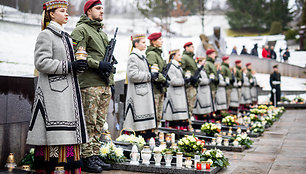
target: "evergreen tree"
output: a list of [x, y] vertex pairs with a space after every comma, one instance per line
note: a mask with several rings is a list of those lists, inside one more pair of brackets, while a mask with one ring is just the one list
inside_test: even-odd
[[305, 0], [303, 7], [303, 12], [302, 16], [301, 25], [306, 25], [306, 2]]
[[228, 0], [228, 3], [231, 8], [231, 10], [230, 11], [226, 13], [229, 23], [232, 29], [239, 30], [245, 29], [252, 30], [260, 31], [264, 28], [266, 27], [264, 21], [264, 19], [266, 11], [266, 5], [265, 0], [251, 0], [253, 1], [245, 0]]
[[204, 8], [204, 4], [205, 4], [207, 0], [179, 0], [181, 1], [183, 5], [183, 9], [188, 10], [190, 11], [192, 15], [195, 15], [201, 13], [202, 10], [203, 12]]
[[269, 0], [271, 1], [263, 0], [251, 0], [253, 1], [245, 0], [228, 0], [228, 3], [232, 10], [226, 13], [230, 25], [232, 29], [238, 30], [261, 31], [267, 31], [273, 22], [276, 21], [280, 22], [283, 28], [287, 28], [287, 24], [292, 20], [292, 15], [288, 6], [288, 0]]
[[160, 19], [160, 23], [157, 23], [161, 28], [171, 33], [170, 29], [169, 28], [169, 22], [168, 17], [170, 17], [171, 13], [174, 9], [174, 1], [176, 0], [136, 0], [138, 10], [139, 10], [141, 14], [150, 19], [153, 19], [153, 17], [156, 17]]
[[174, 0], [136, 0], [138, 9], [144, 16], [149, 18], [153, 17], [157, 17], [161, 19], [165, 17], [169, 17], [170, 16], [170, 12], [173, 10], [173, 6]]
[[283, 28], [286, 29], [289, 22], [292, 21], [292, 13], [291, 13], [289, 8], [288, 7], [288, 0], [270, 0], [269, 7], [270, 5], [270, 8], [267, 12], [265, 21], [267, 25], [271, 25], [274, 21], [276, 21], [280, 22]]

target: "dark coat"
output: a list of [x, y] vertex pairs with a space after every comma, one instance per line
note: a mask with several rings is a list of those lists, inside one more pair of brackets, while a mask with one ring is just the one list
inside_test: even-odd
[[251, 51], [251, 55], [259, 57], [258, 56], [258, 54], [257, 47], [254, 47]]
[[272, 59], [276, 60], [277, 56], [275, 51], [274, 50], [270, 50], [270, 55], [271, 59]]
[[271, 100], [274, 105], [274, 94], [272, 90], [274, 89], [276, 89], [276, 100], [277, 102], [280, 101], [281, 95], [281, 90], [280, 86], [281, 82], [281, 74], [277, 72], [273, 72], [270, 76], [270, 84], [272, 91], [271, 89], [271, 95], [270, 102]]
[[283, 54], [283, 58], [286, 62], [290, 56], [290, 52], [288, 51], [287, 51]]
[[243, 55], [248, 55], [248, 53], [246, 49], [244, 48], [243, 48], [240, 54]]

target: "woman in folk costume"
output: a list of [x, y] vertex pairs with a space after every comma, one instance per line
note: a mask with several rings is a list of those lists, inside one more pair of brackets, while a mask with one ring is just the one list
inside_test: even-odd
[[165, 102], [164, 100], [163, 119], [167, 121], [168, 121], [167, 126], [176, 128], [177, 129], [186, 130], [190, 129], [189, 124], [188, 106], [186, 93], [185, 84], [188, 80], [185, 80], [184, 77], [182, 68], [180, 66], [180, 62], [182, 58], [181, 54], [179, 53], [179, 49], [171, 51], [169, 56], [170, 56], [169, 60], [170, 62], [170, 66], [168, 72], [169, 82], [169, 86], [167, 90], [166, 97]]
[[251, 101], [251, 103], [256, 105], [257, 103], [258, 98], [257, 95], [257, 81], [255, 75], [256, 72], [252, 70], [252, 63], [247, 63], [246, 65], [247, 71], [246, 76], [248, 77], [250, 84]]
[[216, 93], [216, 97], [215, 102], [216, 100], [215, 104], [216, 110], [217, 111], [227, 110], [228, 109], [227, 104], [226, 92], [226, 88], [225, 88], [227, 84], [226, 83], [224, 76], [221, 74], [220, 69], [221, 71], [221, 66], [218, 66], [217, 70], [218, 68], [217, 75], [218, 73], [219, 82]]
[[239, 101], [240, 103], [239, 98], [238, 89], [239, 87], [237, 79], [235, 75], [236, 73], [236, 68], [234, 68], [236, 67], [232, 68], [232, 78], [234, 82], [233, 85], [232, 90], [230, 96], [230, 100], [229, 111], [232, 112], [237, 112], [239, 105]]
[[251, 96], [250, 83], [249, 79], [246, 74], [248, 69], [244, 68], [242, 70], [242, 77], [244, 82], [241, 89], [240, 107], [241, 110], [248, 110], [248, 105], [252, 103]]
[[252, 101], [253, 105], [257, 105], [258, 99], [258, 85], [257, 80], [255, 74], [256, 76], [256, 71], [253, 71], [252, 69], [252, 81], [253, 85], [251, 87], [251, 93]]
[[197, 89], [197, 93], [195, 107], [193, 110], [193, 112], [197, 117], [197, 119], [201, 120], [203, 119], [202, 116], [206, 117], [203, 115], [210, 114], [212, 111], [213, 113], [212, 98], [211, 91], [209, 86], [210, 82], [209, 78], [206, 73], [203, 67], [205, 63], [205, 57], [198, 57], [198, 66], [200, 66], [201, 72], [200, 71], [199, 85]]
[[55, 0], [44, 3], [44, 8], [42, 26], [42, 31], [39, 35], [36, 42], [34, 56], [34, 60], [35, 68], [38, 70], [39, 74], [33, 107], [32, 119], [29, 128], [27, 143], [35, 146], [34, 161], [33, 168], [39, 173], [52, 173], [56, 167], [64, 167], [65, 173], [81, 173], [80, 152], [80, 144], [87, 142], [87, 134], [85, 125], [81, 98], [77, 75], [87, 69], [87, 64], [86, 60], [75, 60], [70, 37], [64, 30], [62, 25], [67, 23], [68, 17], [67, 8], [68, 2], [64, 0]]
[[136, 35], [132, 36], [132, 40], [133, 48], [128, 60], [127, 69], [127, 73], [128, 85], [126, 101], [125, 110], [126, 117], [124, 123], [123, 128], [131, 128], [146, 139], [148, 139], [155, 136], [154, 130], [156, 127], [156, 114], [153, 93], [152, 85], [151, 81], [158, 76], [158, 73], [151, 73], [149, 67], [147, 60], [145, 55], [146, 45], [145, 35]]

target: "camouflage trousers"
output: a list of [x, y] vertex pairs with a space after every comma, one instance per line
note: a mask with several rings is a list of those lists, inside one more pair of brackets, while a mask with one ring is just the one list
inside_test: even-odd
[[87, 127], [88, 139], [89, 139], [88, 143], [84, 144], [81, 145], [81, 154], [83, 158], [86, 158], [95, 155], [99, 155], [99, 150], [101, 146], [99, 140], [103, 131], [103, 127], [106, 120], [107, 120], [107, 116], [108, 108], [110, 102], [111, 96], [111, 90], [109, 86], [105, 87], [106, 86], [102, 86], [98, 87], [92, 87], [81, 89], [82, 99], [85, 116], [86, 125]]
[[188, 105], [189, 115], [192, 116], [194, 107], [195, 105], [197, 92], [196, 88], [192, 86], [188, 86], [186, 89], [187, 97]]
[[154, 93], [155, 106], [156, 110], [157, 122], [157, 127], [158, 127], [160, 123], [162, 118], [164, 98], [164, 94], [162, 93]]

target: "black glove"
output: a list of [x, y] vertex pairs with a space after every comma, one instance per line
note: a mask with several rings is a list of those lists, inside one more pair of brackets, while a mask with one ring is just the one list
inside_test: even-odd
[[115, 94], [115, 87], [116, 86], [112, 85], [110, 87], [111, 89], [111, 93], [113, 97]]
[[214, 80], [215, 85], [219, 85], [220, 80], [218, 79], [220, 78], [218, 78]]
[[250, 83], [252, 85], [250, 86], [254, 86], [254, 82]]
[[169, 85], [169, 84], [167, 80], [163, 83], [163, 87], [167, 87], [168, 89]]
[[116, 67], [113, 66], [113, 74], [116, 74]]
[[198, 79], [196, 77], [192, 76], [191, 75], [190, 82], [193, 86], [194, 85], [197, 83]]
[[88, 64], [86, 60], [77, 60], [73, 62], [70, 63], [72, 64], [70, 64], [73, 71], [73, 72], [77, 73], [81, 73], [88, 69]]
[[191, 83], [190, 82], [190, 78], [184, 78], [184, 80], [185, 84]]
[[158, 79], [158, 77], [159, 73], [157, 72], [151, 72], [151, 79], [154, 81]]
[[110, 63], [101, 61], [99, 64], [99, 71], [102, 72], [110, 72], [108, 73], [112, 72], [113, 67]]
[[232, 75], [232, 80], [231, 78], [230, 83], [232, 86], [235, 82], [235, 77], [233, 73]]

